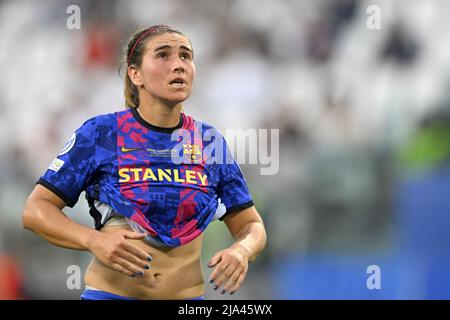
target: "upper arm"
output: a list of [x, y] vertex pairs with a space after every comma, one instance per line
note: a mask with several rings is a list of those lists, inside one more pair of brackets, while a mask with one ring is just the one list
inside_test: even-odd
[[[216, 162], [214, 164], [214, 172], [218, 173], [214, 177], [217, 181], [217, 186], [216, 193], [226, 209], [225, 214], [220, 217], [219, 220], [223, 220], [229, 215], [240, 212], [240, 216], [243, 211], [254, 206], [253, 200], [243, 173], [239, 165], [233, 156], [228, 146], [224, 137], [217, 130], [213, 131], [216, 137], [213, 141], [216, 152], [213, 156]], [[257, 214], [256, 210], [253, 207], [253, 215]]]
[[253, 223], [254, 222], [263, 224], [263, 221], [261, 217], [254, 206], [238, 211], [232, 213], [226, 216], [223, 220], [227, 226], [231, 234], [235, 237], [240, 231], [243, 227], [249, 223]]
[[[96, 147], [97, 135], [97, 125], [96, 118], [92, 118], [84, 123], [81, 127], [78, 128], [66, 144], [62, 151], [57, 155], [44, 174], [39, 178], [38, 183], [44, 187], [37, 190], [47, 190], [62, 199], [67, 206], [72, 207], [76, 204], [81, 193], [86, 187], [97, 167]], [[47, 192], [48, 199], [50, 197]]]
[[27, 200], [27, 206], [32, 205], [34, 203], [38, 201], [43, 201], [41, 200], [47, 201], [51, 203], [60, 209], [63, 209], [66, 205], [66, 203], [57, 195], [56, 194], [45, 187], [39, 184], [37, 184]]

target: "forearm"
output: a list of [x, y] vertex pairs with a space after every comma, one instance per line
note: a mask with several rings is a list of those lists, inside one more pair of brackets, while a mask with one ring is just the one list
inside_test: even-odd
[[265, 247], [267, 239], [265, 230], [264, 225], [260, 222], [249, 222], [241, 229], [235, 237], [235, 242], [232, 246], [232, 248], [237, 248], [244, 251], [249, 257], [249, 262], [254, 261]]
[[91, 238], [97, 231], [75, 222], [70, 219], [57, 207], [50, 202], [45, 200], [36, 201], [26, 206], [23, 216], [23, 221], [24, 227], [33, 231], [49, 242], [55, 245], [66, 248], [80, 250], [89, 250], [89, 243]]

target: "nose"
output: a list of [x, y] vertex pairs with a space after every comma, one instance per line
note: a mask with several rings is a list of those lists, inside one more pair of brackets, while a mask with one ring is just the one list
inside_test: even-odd
[[179, 57], [175, 62], [173, 66], [173, 72], [178, 73], [184, 73], [185, 70], [182, 64], [182, 61]]
[[177, 72], [184, 73], [184, 68], [181, 66], [176, 67], [174, 68], [174, 72], [179, 73]]

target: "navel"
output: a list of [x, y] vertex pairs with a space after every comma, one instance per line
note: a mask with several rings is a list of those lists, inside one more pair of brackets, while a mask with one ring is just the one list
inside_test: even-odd
[[159, 280], [161, 276], [161, 273], [154, 273], [153, 277], [154, 277], [155, 280]]

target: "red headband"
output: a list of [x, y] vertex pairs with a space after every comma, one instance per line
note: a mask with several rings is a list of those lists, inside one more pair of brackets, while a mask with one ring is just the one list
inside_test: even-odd
[[136, 47], [143, 37], [154, 32], [161, 30], [165, 30], [170, 29], [170, 27], [163, 25], [160, 25], [152, 27], [142, 34], [135, 43], [132, 48], [128, 57], [128, 65], [130, 65], [130, 61], [134, 51]]

